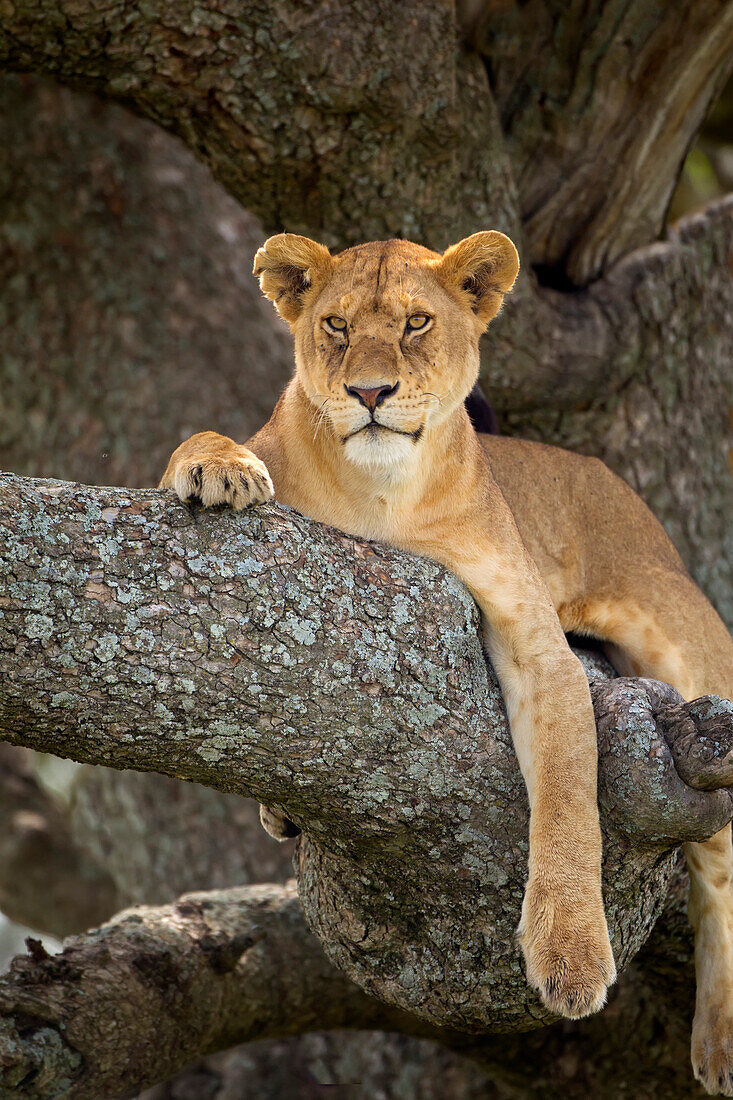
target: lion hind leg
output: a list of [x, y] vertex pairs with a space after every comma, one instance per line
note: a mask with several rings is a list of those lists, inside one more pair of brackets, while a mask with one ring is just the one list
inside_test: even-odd
[[[607, 642], [607, 655], [621, 675], [646, 676], [671, 684], [688, 700], [710, 693], [733, 699], [733, 641], [721, 620], [702, 593], [686, 575], [673, 572], [658, 577], [639, 599], [620, 601], [585, 601], [584, 629]], [[690, 880], [689, 917], [695, 933], [696, 1002], [692, 1036], [691, 1058], [695, 1075], [709, 1094], [733, 1095], [733, 851], [730, 824], [708, 840], [684, 845]]]
[[691, 1056], [694, 1073], [708, 1093], [733, 1096], [733, 855], [730, 824], [707, 841], [686, 844], [684, 848], [690, 880], [688, 914], [695, 933], [696, 1003], [692, 1034]]

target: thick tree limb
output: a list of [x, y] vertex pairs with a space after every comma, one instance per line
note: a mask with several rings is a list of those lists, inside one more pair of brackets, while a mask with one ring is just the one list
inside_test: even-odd
[[[472, 1030], [524, 1028], [545, 1015], [526, 985], [513, 938], [523, 890], [527, 825], [526, 798], [510, 742], [500, 695], [481, 653], [475, 607], [462, 586], [435, 564], [355, 540], [273, 505], [246, 515], [204, 513], [181, 506], [169, 493], [101, 489], [7, 477], [0, 480], [0, 570], [6, 579], [0, 599], [0, 645], [4, 674], [0, 687], [0, 731], [9, 740], [80, 760], [161, 772], [279, 805], [307, 831], [298, 851], [301, 901], [330, 958], [364, 989], [442, 1026]], [[607, 833], [605, 874], [607, 910], [620, 966], [633, 956], [655, 921], [678, 841], [709, 836], [732, 817], [727, 791], [693, 791], [681, 785], [669, 749], [654, 720], [655, 701], [643, 683], [623, 680], [596, 704], [605, 716], [600, 797]]]
[[[184, 139], [227, 188], [270, 229], [305, 231], [340, 246], [368, 238], [408, 236], [447, 247], [459, 223], [468, 232], [510, 211], [509, 182], [495, 150], [502, 142], [484, 71], [477, 53], [456, 66], [458, 46], [452, 6], [440, 0], [342, 5], [338, 0], [276, 0], [204, 0], [96, 3], [92, 0], [9, 0], [0, 7], [0, 65], [17, 70], [39, 71], [124, 101]], [[425, 168], [430, 165], [430, 185], [425, 184]], [[454, 202], [459, 186], [463, 201]]]
[[586, 285], [631, 249], [655, 240], [660, 234], [680, 168], [711, 101], [721, 89], [733, 65], [733, 5], [727, 0], [646, 0], [634, 3], [612, 0], [559, 4], [543, 0], [531, 5], [460, 0], [467, 36], [486, 58], [514, 173], [531, 262], [563, 271], [576, 285]]
[[[710, 0], [626, 5], [610, 0], [556, 9], [552, 6], [459, 4], [464, 33], [489, 62], [493, 95], [477, 55], [459, 51], [453, 6], [442, 2], [348, 6], [325, 0], [310, 3], [209, 0], [205, 3], [108, 3], [100, 7], [89, 0], [5, 0], [0, 10], [0, 64], [45, 73], [127, 102], [183, 138], [237, 197], [270, 227], [309, 231], [339, 246], [367, 237], [408, 236], [442, 248], [461, 230], [492, 222], [516, 233], [520, 219], [526, 226], [532, 263], [564, 270], [582, 286], [631, 249], [658, 237], [683, 157], [716, 90], [721, 87], [733, 61], [733, 4]], [[494, 98], [501, 111], [509, 158], [504, 149]], [[509, 159], [519, 190], [518, 215]], [[424, 186], [426, 166], [430, 166], [430, 186]]]
[[[119, 484], [154, 484], [175, 444], [193, 431], [214, 428], [243, 441], [264, 422], [293, 360], [288, 336], [251, 276], [251, 256], [263, 235], [180, 142], [116, 107], [36, 81], [7, 78], [0, 86], [0, 187], [7, 219], [0, 235], [3, 402], [0, 408], [0, 465], [20, 472]], [[492, 326], [484, 350], [485, 386], [506, 430], [598, 455], [632, 484], [664, 523], [692, 573], [732, 626], [733, 606], [728, 565], [732, 553], [733, 491], [725, 450], [733, 445], [728, 421], [733, 295], [728, 269], [733, 227], [729, 199], [686, 221], [666, 241], [635, 251], [584, 292], [565, 293], [524, 283]], [[350, 224], [361, 225], [359, 211], [352, 210]]]
[[[32, 944], [29, 957], [17, 959], [9, 976], [0, 979], [0, 1084], [4, 1095], [22, 1100], [52, 1100], [71, 1091], [75, 1099], [127, 1096], [219, 1044], [294, 1034], [321, 1027], [394, 1028], [408, 1035], [429, 1035], [480, 1064], [513, 1095], [584, 1099], [591, 1091], [606, 1100], [614, 1100], [623, 1086], [637, 1081], [639, 1064], [648, 1063], [655, 1100], [676, 1100], [692, 1088], [688, 1059], [690, 1006], [692, 999], [691, 934], [685, 918], [685, 884], [676, 871], [662, 920], [621, 982], [604, 1013], [588, 1020], [569, 1022], [529, 1034], [473, 1037], [437, 1030], [364, 996], [328, 962], [304, 923], [292, 887], [254, 887], [192, 895], [162, 909], [145, 908], [121, 915], [101, 929], [67, 942], [62, 956], [49, 959]], [[226, 1079], [232, 1056], [188, 1078], [188, 1089]], [[234, 1064], [230, 1087], [242, 1086]], [[121, 1044], [117, 1035], [122, 1028], [131, 1041]], [[161, 1091], [161, 1096], [179, 1096], [175, 1088]], [[268, 1080], [267, 1096], [279, 1094]], [[275, 1054], [289, 1058], [287, 1047]]]
[[[457, 49], [451, 6], [440, 2], [346, 8], [332, 0], [269, 4], [209, 0], [203, 4], [94, 4], [87, 0], [15, 0], [1, 9], [0, 64], [41, 71], [125, 101], [181, 137], [242, 204], [262, 218], [266, 228], [309, 233], [339, 247], [370, 238], [406, 235], [438, 249], [483, 225], [502, 228], [522, 243], [523, 221], [533, 227], [529, 211], [520, 209], [512, 177], [514, 130], [508, 125], [508, 147], [479, 57]], [[613, 241], [610, 253], [593, 262], [593, 277], [605, 273], [613, 260], [657, 238], [679, 158], [699, 122], [699, 105], [711, 91], [712, 72], [722, 70], [728, 36], [733, 36], [733, 5], [687, 0], [677, 13], [664, 4], [634, 5], [623, 26], [614, 26], [614, 0], [605, 0], [584, 17], [597, 25], [588, 42], [570, 35], [566, 44], [577, 65], [577, 84], [550, 102], [558, 126], [579, 126], [578, 144], [558, 142], [537, 159], [537, 100], [546, 101], [533, 82], [548, 68], [530, 61], [521, 36], [543, 42], [549, 28], [513, 4], [491, 23], [493, 48], [515, 59], [522, 73], [506, 78], [528, 113], [518, 158], [576, 226], [573, 231]], [[580, 295], [540, 290], [526, 276], [487, 345], [484, 370], [489, 397], [506, 409], [561, 408], [614, 392], [628, 380], [662, 328], [670, 335], [683, 313], [661, 325], [669, 301], [693, 307], [683, 338], [724, 346], [727, 327], [703, 321], [730, 308], [731, 292], [716, 263], [731, 240], [718, 240], [720, 214], [702, 240], [699, 227], [653, 256], [638, 252], [626, 268]], [[607, 82], [619, 83], [615, 50], [628, 50], [636, 81], [650, 80], [649, 117], [641, 124], [624, 97], [609, 96]], [[637, 201], [656, 204], [653, 217], [644, 211], [635, 219], [625, 188], [610, 188], [607, 161], [589, 154], [587, 129], [604, 147]], [[655, 177], [641, 188], [633, 172], [648, 176], [645, 157], [654, 153], [656, 138], [674, 145], [673, 163], [663, 158], [664, 185]], [[691, 90], [680, 77], [680, 50], [699, 61], [701, 86]], [[668, 109], [668, 82], [687, 100], [676, 104], [679, 125], [662, 125], [657, 115]], [[554, 245], [545, 257], [520, 249], [524, 261], [559, 266]], [[560, 19], [559, 40], [579, 19], [573, 5]], [[586, 102], [582, 91], [595, 63], [601, 72]], [[547, 79], [559, 81], [575, 68], [558, 64]], [[558, 174], [575, 188], [571, 203], [554, 178]], [[552, 205], [548, 223], [561, 234], [563, 222]], [[607, 139], [608, 126], [623, 144], [623, 157]], [[407, 27], [412, 45], [407, 60], [400, 44]], [[579, 200], [588, 191], [611, 211]], [[606, 224], [624, 214], [623, 232]], [[689, 23], [688, 34], [675, 36], [680, 21]], [[564, 162], [575, 157], [580, 179]], [[652, 60], [667, 74], [660, 83]], [[661, 49], [671, 36], [675, 49]]]
[[[688, 1060], [690, 1004], [692, 1000], [691, 934], [685, 919], [685, 885], [676, 871], [663, 918], [601, 1015], [519, 1035], [469, 1036], [439, 1030], [365, 996], [327, 962], [317, 941], [306, 928], [293, 887], [253, 887], [189, 895], [171, 906], [125, 912], [100, 929], [68, 941], [62, 954], [51, 959], [30, 940], [28, 957], [17, 957], [8, 976], [0, 978], [0, 1089], [7, 1100], [52, 1100], [73, 1094], [75, 1100], [119, 1100], [218, 1046], [330, 1027], [396, 1029], [408, 1036], [430, 1036], [484, 1067], [500, 1085], [496, 1094], [483, 1084], [479, 1095], [520, 1095], [583, 1100], [590, 1093], [609, 1100], [638, 1079], [639, 1063], [653, 1065], [653, 1097], [676, 1100], [692, 1088]], [[235, 1054], [202, 1066], [159, 1096], [208, 1094], [217, 1086], [242, 1091]], [[268, 1080], [264, 1090], [272, 1097], [286, 1093]], [[281, 1044], [273, 1056], [289, 1059], [293, 1052]], [[442, 1078], [435, 1095], [446, 1096], [447, 1082]], [[430, 1048], [423, 1053], [434, 1060], [440, 1057]]]
[[306, 929], [293, 883], [288, 886], [260, 886], [183, 896], [175, 905], [158, 909], [145, 907], [123, 913], [99, 930], [68, 940], [61, 955], [49, 957], [35, 941], [29, 941], [29, 958], [16, 957], [8, 974], [0, 978], [0, 1093], [28, 1100], [43, 1100], [72, 1095], [75, 1100], [115, 1100], [164, 1079], [196, 1057], [244, 1041], [336, 1027], [393, 1027], [420, 1032], [421, 1023], [368, 997], [328, 963], [316, 938]]
[[701, 360], [708, 360], [711, 377], [721, 376], [720, 391], [728, 380], [733, 320], [733, 288], [729, 268], [733, 242], [733, 195], [715, 202], [700, 213], [685, 218], [662, 241], [635, 249], [587, 288], [570, 294], [525, 282], [506, 302], [502, 314], [492, 325], [484, 341], [482, 384], [495, 407], [521, 414], [549, 407], [553, 411], [606, 398], [622, 389], [643, 367], [669, 372], [669, 363], [675, 355], [690, 373]]

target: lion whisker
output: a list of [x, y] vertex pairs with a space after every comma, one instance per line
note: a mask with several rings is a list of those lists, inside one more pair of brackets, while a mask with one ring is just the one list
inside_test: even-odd
[[317, 418], [313, 436], [314, 443], [316, 439], [321, 426], [328, 412], [328, 408], [327, 408], [330, 399], [327, 396], [317, 410]]
[[448, 394], [449, 390], [441, 396], [430, 392], [426, 392], [421, 399], [421, 403], [424, 403], [428, 398], [432, 398], [437, 402], [439, 406], [442, 405], [443, 401]]

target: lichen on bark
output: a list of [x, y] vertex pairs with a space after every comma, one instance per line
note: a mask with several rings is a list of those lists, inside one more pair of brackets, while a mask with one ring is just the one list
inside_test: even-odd
[[[242, 515], [181, 505], [171, 493], [96, 488], [7, 476], [0, 479], [0, 566], [7, 581], [0, 599], [0, 646], [5, 674], [0, 690], [0, 732], [10, 741], [88, 762], [151, 770], [253, 797], [283, 809], [304, 831], [297, 859], [302, 908], [332, 961], [366, 991], [437, 1026], [467, 1031], [520, 1030], [548, 1018], [526, 983], [513, 933], [519, 919], [527, 854], [528, 807], [497, 683], [482, 653], [476, 606], [457, 579], [433, 562], [352, 538], [273, 503]], [[617, 962], [622, 968], [647, 938], [663, 900], [679, 841], [710, 836], [731, 818], [732, 802], [726, 790], [694, 790], [681, 781], [655, 713], [671, 700], [634, 680], [601, 685], [609, 667], [588, 655], [601, 731], [600, 802], [606, 836], [604, 874], [606, 905]], [[721, 704], [721, 740], [730, 735], [730, 704]]]

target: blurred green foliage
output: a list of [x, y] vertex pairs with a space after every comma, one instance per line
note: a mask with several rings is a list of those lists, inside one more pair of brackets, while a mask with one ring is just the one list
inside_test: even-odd
[[703, 206], [718, 196], [733, 191], [733, 78], [731, 78], [710, 111], [694, 145], [686, 158], [678, 184], [670, 205], [669, 220], [674, 220]]

